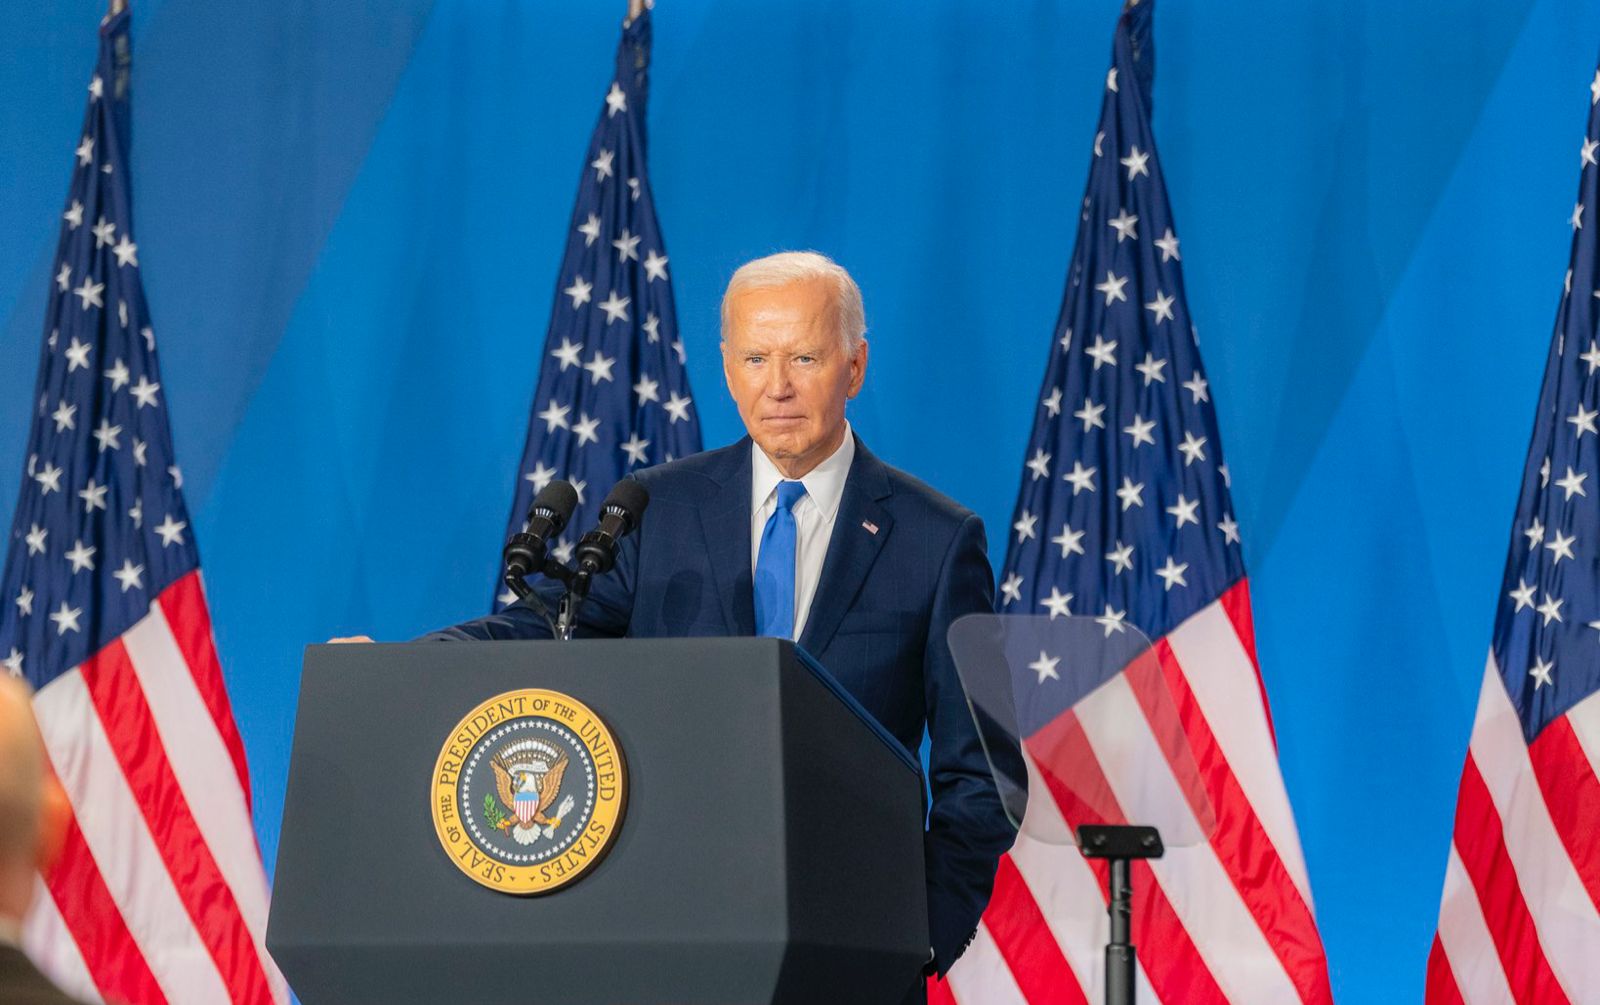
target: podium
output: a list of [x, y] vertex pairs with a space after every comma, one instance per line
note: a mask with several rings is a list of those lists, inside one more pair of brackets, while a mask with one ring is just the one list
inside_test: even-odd
[[[304, 666], [267, 937], [272, 955], [305, 1005], [544, 999], [571, 1005], [851, 1005], [895, 1005], [913, 987], [927, 954], [922, 781], [918, 763], [822, 669], [790, 643], [766, 638], [554, 641], [309, 646]], [[626, 803], [610, 843], [576, 880], [540, 896], [518, 896], [484, 886], [448, 853], [434, 815], [440, 770], [456, 764], [447, 749], [464, 718], [495, 696], [531, 687], [570, 696], [608, 726], [624, 766]], [[569, 822], [583, 814], [581, 767], [568, 769], [566, 788], [580, 793]], [[507, 834], [521, 825], [490, 806]], [[480, 783], [461, 818], [486, 798]]]

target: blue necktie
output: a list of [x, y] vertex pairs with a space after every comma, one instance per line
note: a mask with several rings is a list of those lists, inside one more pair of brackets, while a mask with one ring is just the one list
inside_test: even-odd
[[792, 507], [807, 492], [802, 482], [785, 480], [777, 485], [777, 506], [763, 529], [754, 576], [754, 600], [757, 636], [792, 639], [794, 635], [797, 527]]

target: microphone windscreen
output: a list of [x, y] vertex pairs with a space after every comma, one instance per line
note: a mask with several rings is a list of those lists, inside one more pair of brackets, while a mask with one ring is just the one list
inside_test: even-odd
[[630, 530], [637, 526], [640, 517], [647, 507], [649, 500], [648, 490], [635, 479], [625, 478], [614, 485], [602, 506], [602, 511], [615, 506], [627, 515]]
[[532, 504], [531, 509], [545, 508], [551, 511], [555, 516], [554, 522], [558, 530], [566, 525], [577, 505], [578, 497], [575, 488], [566, 480], [554, 480], [546, 485], [538, 494]]

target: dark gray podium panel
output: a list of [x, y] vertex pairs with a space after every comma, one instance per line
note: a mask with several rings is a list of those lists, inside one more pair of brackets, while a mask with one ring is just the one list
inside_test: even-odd
[[[307, 649], [268, 933], [268, 947], [306, 1005], [394, 1005], [530, 997], [574, 1005], [894, 1004], [912, 985], [927, 949], [920, 778], [912, 765], [785, 644], [763, 638], [319, 646]], [[514, 897], [484, 888], [454, 868], [434, 834], [429, 799], [435, 759], [462, 716], [494, 694], [522, 687], [551, 688], [583, 701], [609, 724], [627, 760], [629, 794], [622, 830], [603, 861], [570, 887], [537, 898]]]

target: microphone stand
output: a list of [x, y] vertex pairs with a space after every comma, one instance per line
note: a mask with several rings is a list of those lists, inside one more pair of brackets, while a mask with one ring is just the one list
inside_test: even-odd
[[[529, 586], [523, 576], [512, 570], [506, 572], [504, 582], [519, 599], [527, 602], [548, 624], [554, 637], [566, 641], [571, 641], [576, 604], [581, 601], [582, 596], [574, 597], [573, 592], [574, 580], [583, 574], [575, 572], [555, 559], [545, 557], [539, 570], [542, 575], [567, 585], [568, 589], [560, 601], [556, 615], [552, 617], [551, 613], [536, 591]], [[587, 577], [583, 576], [585, 594], [587, 591]]]
[[562, 567], [561, 572], [557, 577], [565, 583], [567, 588], [561, 599], [553, 628], [555, 637], [563, 641], [571, 641], [577, 608], [587, 596], [592, 573], [585, 562], [575, 571]]
[[540, 597], [517, 571], [508, 568], [503, 581], [519, 599], [524, 601], [540, 615], [550, 627], [554, 638], [564, 641], [571, 641], [574, 631], [576, 610], [587, 596], [594, 571], [589, 560], [581, 561], [577, 569], [571, 568], [550, 557], [545, 557], [539, 570], [541, 574], [564, 584], [567, 588], [563, 594], [554, 617]]

